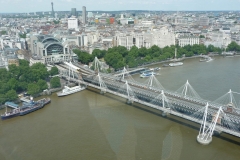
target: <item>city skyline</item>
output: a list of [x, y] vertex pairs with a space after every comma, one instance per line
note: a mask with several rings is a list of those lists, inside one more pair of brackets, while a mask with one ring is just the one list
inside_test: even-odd
[[100, 0], [97, 2], [94, 0], [82, 1], [84, 0], [59, 0], [61, 1], [53, 0], [29, 0], [27, 5], [21, 5], [27, 2], [26, 1], [20, 0], [0, 0], [0, 13], [23, 13], [30, 12], [47, 11], [51, 11], [51, 2], [54, 2], [54, 11], [64, 11], [71, 10], [71, 8], [77, 8], [77, 10], [81, 12], [82, 6], [86, 6], [89, 11], [99, 10], [106, 11], [110, 11], [133, 10], [148, 10], [179, 11], [203, 11], [234, 10], [240, 10], [239, 5], [240, 7], [240, 0], [203, 0], [199, 1], [195, 0], [150, 0], [147, 1], [141, 0], [119, 0], [121, 1], [113, 0]]

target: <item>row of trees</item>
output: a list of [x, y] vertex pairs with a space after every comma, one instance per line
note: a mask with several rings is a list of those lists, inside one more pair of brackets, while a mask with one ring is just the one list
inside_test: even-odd
[[[95, 56], [99, 58], [104, 58], [107, 64], [116, 70], [120, 69], [124, 66], [132, 67], [136, 67], [141, 65], [155, 62], [162, 61], [172, 58], [174, 58], [174, 55], [176, 46], [172, 45], [173, 46], [167, 46], [163, 48], [159, 48], [158, 46], [154, 45], [151, 48], [147, 49], [146, 47], [138, 48], [134, 46], [129, 50], [128, 51], [126, 47], [121, 46], [110, 48], [106, 51], [107, 50], [103, 50], [95, 49], [91, 55], [86, 52], [85, 52], [78, 50], [74, 50], [74, 52], [78, 55], [78, 59], [81, 63], [88, 64], [88, 63], [93, 61]], [[187, 45], [183, 47], [177, 46], [177, 58], [181, 58], [184, 54], [186, 57], [190, 57], [194, 55], [207, 54], [210, 52], [216, 52], [220, 54], [223, 50], [220, 48], [215, 47], [212, 45], [206, 46], [202, 44], [198, 45], [196, 44], [194, 45]]]
[[10, 65], [8, 66], [9, 70], [2, 68], [0, 70], [0, 104], [4, 103], [6, 101], [11, 101], [17, 99], [17, 93], [23, 92], [27, 91], [28, 94], [34, 95], [39, 93], [48, 88], [47, 81], [48, 80], [50, 75], [54, 75], [58, 74], [58, 70], [56, 67], [52, 67], [51, 71], [47, 71], [47, 69], [45, 65], [40, 63], [33, 64], [32, 66], [29, 66], [29, 62], [25, 60], [19, 60], [19, 66], [14, 65]]
[[227, 46], [226, 51], [233, 51], [240, 52], [240, 44], [239, 46], [236, 42], [232, 42]]

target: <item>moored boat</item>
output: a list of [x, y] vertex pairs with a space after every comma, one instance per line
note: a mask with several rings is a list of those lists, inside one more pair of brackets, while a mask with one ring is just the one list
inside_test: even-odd
[[7, 110], [7, 106], [6, 108], [6, 112], [5, 113], [1, 115], [1, 118], [2, 120], [15, 117], [18, 116], [19, 116], [20, 112], [20, 109], [19, 108], [15, 109], [13, 109], [13, 110], [8, 112]]
[[178, 66], [180, 66], [184, 64], [181, 62], [175, 62], [173, 63], [169, 63], [169, 66], [173, 67]]
[[85, 89], [85, 87], [78, 86], [72, 87], [64, 86], [64, 89], [60, 92], [57, 93], [58, 96], [61, 97], [59, 96], [64, 96], [69, 95], [74, 93], [79, 92]]
[[35, 111], [42, 108], [47, 104], [51, 102], [51, 99], [49, 98], [45, 98], [41, 99], [37, 101], [36, 102], [31, 100], [31, 101], [28, 106], [27, 103], [25, 106], [21, 107], [19, 115], [22, 116]]
[[7, 108], [6, 107], [6, 112], [0, 116], [2, 120], [15, 117], [18, 116], [22, 116], [37, 110], [42, 108], [47, 104], [51, 102], [51, 99], [49, 98], [44, 98], [42, 99], [41, 99], [35, 102], [36, 101], [31, 100], [30, 103], [22, 103], [24, 104], [20, 107], [9, 112], [7, 112]]
[[150, 77], [151, 75], [155, 75], [157, 73], [153, 72], [143, 72], [140, 76], [141, 78]]
[[177, 52], [177, 48], [175, 48], [175, 58], [173, 63], [169, 63], [169, 66], [173, 67], [178, 66], [184, 65], [183, 64], [183, 62], [176, 62]]

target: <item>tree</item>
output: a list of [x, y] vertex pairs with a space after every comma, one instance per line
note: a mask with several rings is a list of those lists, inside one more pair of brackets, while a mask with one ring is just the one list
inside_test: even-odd
[[49, 75], [49, 74], [45, 65], [41, 63], [37, 63], [33, 64], [30, 68], [32, 72], [29, 74], [33, 74], [31, 76], [33, 77], [30, 77], [34, 80], [32, 81], [38, 81], [40, 79], [46, 79]]
[[11, 78], [7, 83], [7, 85], [11, 88], [9, 89], [16, 90], [17, 90], [18, 86], [18, 82], [15, 78]]
[[106, 53], [106, 50], [104, 50], [94, 49], [92, 53], [92, 58], [96, 58], [95, 57], [99, 58], [99, 59], [104, 57]]
[[39, 79], [37, 83], [37, 84], [39, 87], [41, 91], [42, 91], [48, 88], [48, 86], [46, 82], [46, 81]]
[[228, 45], [226, 50], [229, 51], [240, 51], [240, 47], [237, 43], [233, 41], [234, 42], [232, 42]]
[[0, 94], [0, 104], [3, 104], [7, 99], [5, 95], [4, 94]]
[[130, 55], [134, 57], [135, 58], [139, 57], [138, 56], [138, 48], [136, 46], [132, 46], [129, 52], [128, 51], [128, 55]]
[[19, 37], [22, 38], [26, 38], [26, 33], [22, 34], [19, 34]]
[[56, 88], [61, 87], [60, 78], [58, 77], [53, 77], [50, 81], [51, 88]]
[[40, 93], [40, 87], [35, 83], [30, 83], [29, 85], [28, 83], [27, 93], [31, 95], [35, 95], [39, 93]]
[[59, 74], [58, 68], [54, 66], [55, 67], [52, 67], [50, 71], [49, 71], [51, 76]]
[[16, 100], [18, 97], [18, 96], [15, 90], [9, 90], [6, 94], [6, 96], [7, 100], [12, 101]]
[[120, 68], [124, 66], [126, 64], [123, 62], [123, 58], [122, 55], [117, 52], [109, 52], [111, 53], [107, 53], [104, 58], [107, 64], [113, 67], [115, 70]]
[[6, 35], [7, 33], [7, 31], [1, 31], [1, 33], [0, 31], [1, 35]]

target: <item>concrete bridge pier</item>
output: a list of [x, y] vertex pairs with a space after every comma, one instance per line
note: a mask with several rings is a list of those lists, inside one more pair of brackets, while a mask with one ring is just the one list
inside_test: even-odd
[[106, 90], [102, 90], [101, 89], [100, 94], [104, 95], [106, 92]]
[[214, 131], [214, 135], [219, 135], [223, 132], [220, 130], [219, 130], [215, 129]]
[[212, 141], [212, 136], [209, 136], [209, 138], [206, 134], [202, 133], [204, 134], [200, 134], [197, 136], [197, 140], [200, 144], [205, 145], [207, 145], [211, 143]]
[[126, 103], [130, 105], [133, 104], [133, 100], [127, 99]]
[[169, 112], [162, 112], [162, 115], [163, 117], [167, 117], [169, 114]]

